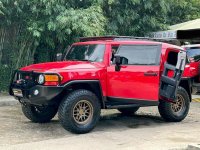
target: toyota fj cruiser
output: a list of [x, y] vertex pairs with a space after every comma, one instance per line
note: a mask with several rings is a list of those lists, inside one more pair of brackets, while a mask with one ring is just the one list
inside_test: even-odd
[[191, 100], [191, 88], [190, 79], [182, 77], [186, 59], [186, 52], [180, 47], [164, 43], [128, 37], [122, 37], [108, 36], [106, 37], [97, 37], [81, 38], [81, 41], [73, 44], [63, 57], [62, 61], [35, 64], [19, 69], [14, 75], [10, 85], [10, 94], [14, 96], [21, 104], [24, 115], [33, 122], [38, 123], [48, 122], [58, 113], [58, 117], [63, 127], [67, 130], [76, 133], [86, 133], [92, 130], [99, 121], [101, 109], [118, 109], [121, 113], [130, 115], [135, 113], [140, 107], [153, 106], [157, 106], [161, 116], [167, 121], [178, 122], [184, 119], [188, 113]]

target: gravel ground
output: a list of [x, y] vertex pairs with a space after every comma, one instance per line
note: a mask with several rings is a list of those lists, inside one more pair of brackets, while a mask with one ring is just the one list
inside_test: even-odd
[[10, 106], [18, 104], [19, 102], [12, 97], [5, 94], [4, 95], [0, 94], [0, 107], [5, 106]]
[[57, 116], [50, 123], [44, 124], [36, 124], [31, 122], [23, 116], [20, 105], [0, 107], [0, 149], [31, 149], [53, 149], [86, 149], [84, 150], [93, 149], [157, 149], [185, 149], [190, 143], [200, 144], [200, 103], [193, 102], [188, 116], [183, 122], [177, 123], [167, 123], [162, 120], [159, 115], [156, 107], [141, 108], [136, 115], [127, 117], [122, 115], [116, 110], [102, 110], [101, 118], [96, 128], [90, 133], [82, 135], [76, 135], [64, 130], [60, 125]]

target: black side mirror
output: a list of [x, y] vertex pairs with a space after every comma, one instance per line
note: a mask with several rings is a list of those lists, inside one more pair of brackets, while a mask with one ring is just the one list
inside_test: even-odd
[[121, 56], [116, 54], [114, 57], [115, 59], [115, 65], [116, 63], [115, 67], [115, 71], [120, 71], [121, 67], [120, 65], [122, 64], [122, 58], [121, 60], [122, 57]]
[[121, 65], [122, 64], [122, 60], [120, 55], [116, 54], [115, 56], [114, 54], [115, 62], [116, 65]]
[[56, 56], [56, 61], [62, 61], [62, 53], [57, 53]]

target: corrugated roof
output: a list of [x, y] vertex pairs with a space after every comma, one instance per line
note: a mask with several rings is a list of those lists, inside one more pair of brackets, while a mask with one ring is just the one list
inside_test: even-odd
[[193, 20], [186, 22], [182, 23], [170, 26], [170, 30], [187, 30], [196, 29], [200, 29], [200, 18], [198, 19]]

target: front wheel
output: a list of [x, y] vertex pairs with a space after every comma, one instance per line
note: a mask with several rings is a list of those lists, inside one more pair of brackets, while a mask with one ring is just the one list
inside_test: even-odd
[[160, 115], [167, 121], [172, 122], [179, 122], [183, 120], [187, 115], [189, 111], [190, 104], [190, 100], [189, 96], [187, 92], [184, 88], [180, 87], [178, 87], [177, 92], [176, 99], [175, 103], [172, 103], [164, 101], [161, 100], [159, 105], [158, 107]]
[[57, 107], [55, 106], [50, 106], [52, 105], [46, 106], [42, 106], [26, 105], [22, 104], [22, 111], [25, 116], [30, 120], [35, 123], [44, 123], [48, 122], [56, 115], [57, 111]]
[[94, 128], [98, 121], [100, 117], [100, 113], [101, 109], [99, 101], [95, 94], [87, 90], [78, 90], [74, 91], [64, 98], [59, 107], [58, 114], [59, 119], [61, 123], [61, 124], [65, 129], [74, 133], [86, 133], [90, 131]]

